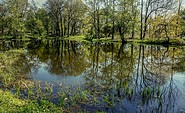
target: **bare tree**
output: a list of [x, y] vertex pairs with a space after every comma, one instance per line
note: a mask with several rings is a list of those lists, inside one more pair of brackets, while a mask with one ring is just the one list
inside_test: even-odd
[[[147, 0], [145, 1], [141, 0], [141, 33], [140, 38], [143, 39], [145, 38], [148, 25], [148, 21], [149, 17], [153, 15], [153, 13], [159, 12], [158, 13], [158, 14], [163, 15], [164, 12], [166, 12], [172, 8], [174, 2], [172, 1], [174, 0]], [[143, 17], [144, 14], [144, 19]]]

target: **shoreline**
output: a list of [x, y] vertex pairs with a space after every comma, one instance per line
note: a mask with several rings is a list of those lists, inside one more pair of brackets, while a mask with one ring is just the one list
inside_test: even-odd
[[[111, 38], [107, 38], [95, 39], [85, 38], [87, 37], [83, 36], [79, 35], [81, 36], [77, 36], [63, 37], [57, 37], [59, 38], [55, 37], [41, 38], [27, 38], [19, 39], [21, 38], [16, 39], [8, 38], [0, 38], [0, 42], [9, 41], [22, 41], [20, 40], [24, 41], [37, 40], [54, 40], [54, 39], [75, 41], [84, 42], [90, 42], [90, 43], [94, 42], [111, 43], [122, 43], [122, 41], [121, 40], [117, 38], [112, 40]], [[181, 38], [170, 39], [170, 40], [168, 43], [166, 40], [162, 39], [147, 39], [147, 38], [142, 40], [140, 39], [125, 39], [125, 43], [139, 44], [154, 45], [172, 46], [185, 46], [185, 40]]]

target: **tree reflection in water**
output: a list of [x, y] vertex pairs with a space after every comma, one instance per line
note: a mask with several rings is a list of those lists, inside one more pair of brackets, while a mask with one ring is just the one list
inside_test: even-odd
[[41, 44], [39, 44], [40, 47], [32, 49], [30, 48], [28, 48], [29, 51], [28, 56], [30, 56], [32, 60], [33, 59], [37, 59], [46, 65], [45, 69], [48, 70], [49, 73], [52, 74], [60, 76], [77, 76], [81, 74], [87, 67], [88, 63], [86, 63], [87, 59], [85, 56], [85, 53], [83, 49], [78, 49], [81, 45], [75, 42], [69, 41], [58, 41], [56, 42], [52, 40], [53, 41], [47, 41], [45, 45], [45, 43]]
[[92, 55], [91, 66], [86, 73], [86, 84], [87, 88], [92, 90], [92, 94], [96, 96], [97, 95], [102, 98], [106, 98], [107, 105], [112, 106], [109, 110], [117, 112], [118, 108], [125, 111], [130, 112], [175, 112], [179, 110], [182, 106], [177, 107], [179, 101], [181, 97], [181, 90], [177, 87], [173, 77], [177, 70], [174, 70], [174, 66], [178, 64], [178, 59], [175, 58], [175, 55], [181, 54], [180, 51], [176, 51], [175, 48], [167, 47], [167, 48], [159, 46], [145, 46], [123, 45], [119, 46], [112, 44], [105, 44], [103, 45], [97, 44], [91, 52]]
[[[184, 47], [168, 47], [149, 45], [137, 45], [127, 44], [125, 45], [109, 43], [94, 43], [90, 44], [74, 42], [75, 41], [53, 40], [48, 40], [44, 42], [38, 41], [27, 42], [28, 44], [26, 50], [27, 50], [26, 55], [27, 62], [32, 68], [32, 74], [38, 75], [37, 74], [42, 64], [44, 64], [44, 69], [52, 75], [58, 76], [59, 78], [63, 76], [69, 77], [72, 76], [80, 76], [84, 78], [83, 87], [91, 92], [91, 97], [100, 102], [95, 102], [91, 105], [87, 104], [82, 106], [88, 110], [89, 109], [93, 112], [93, 108], [110, 112], [177, 112], [184, 111], [185, 101], [185, 92], [184, 87], [182, 83], [184, 79], [178, 79], [178, 73], [183, 74], [185, 71], [184, 63], [185, 57]], [[5, 47], [0, 49], [1, 51], [7, 50], [6, 46], [12, 48], [19, 48], [18, 44], [19, 45], [23, 46], [25, 42], [21, 42], [16, 44], [14, 43], [5, 43]]]

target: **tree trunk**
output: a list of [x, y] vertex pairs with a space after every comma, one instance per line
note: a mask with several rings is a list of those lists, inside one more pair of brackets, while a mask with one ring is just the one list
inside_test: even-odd
[[98, 31], [98, 37], [96, 38], [100, 39], [100, 17], [99, 12], [99, 8], [98, 6], [97, 15], [97, 25], [98, 29], [97, 27]]
[[122, 26], [118, 27], [120, 36], [122, 43], [125, 43], [126, 42], [124, 36], [124, 32], [122, 31], [122, 27], [120, 27]]
[[61, 35], [63, 38], [64, 34], [63, 24], [63, 20], [62, 17], [60, 22], [61, 22], [60, 26], [61, 24]]
[[71, 29], [71, 35], [75, 35], [75, 30], [76, 22], [74, 22]]
[[135, 23], [133, 23], [132, 28], [132, 37], [130, 38], [134, 39], [135, 33]]
[[57, 19], [56, 26], [56, 36], [60, 36], [60, 32], [59, 21]]
[[4, 24], [2, 27], [2, 36], [4, 36]]
[[145, 20], [144, 26], [143, 35], [142, 39], [144, 39], [146, 35], [147, 25], [146, 21]]
[[64, 28], [64, 37], [66, 34], [66, 18], [64, 18], [64, 24], [63, 22]]
[[68, 18], [68, 22], [67, 29], [67, 35], [69, 38], [70, 33], [69, 35], [70, 25], [70, 20], [69, 19], [71, 18]]
[[115, 14], [114, 16], [115, 4], [115, 0], [113, 0], [113, 21], [112, 25], [113, 23], [112, 32], [112, 41], [114, 39], [115, 27], [115, 16], [114, 18]]
[[140, 17], [140, 25], [141, 23], [140, 28], [140, 39], [143, 39], [143, 7], [144, 3], [143, 5], [143, 0], [141, 0], [141, 10], [140, 14], [141, 12]]
[[165, 26], [165, 33], [167, 40], [167, 42], [165, 43], [169, 44], [170, 39], [168, 35], [167, 26], [166, 24]]
[[4, 35], [4, 19], [2, 19], [2, 31], [1, 32], [3, 37]]
[[[179, 2], [178, 7], [178, 16], [180, 16], [180, 14], [182, 2], [181, 0], [177, 1]], [[178, 37], [178, 27], [177, 25], [176, 27], [175, 35]], [[178, 17], [176, 24], [176, 25], [180, 24], [179, 23], [179, 19]]]
[[97, 38], [96, 34], [97, 36], [96, 29], [96, 0], [94, 0], [93, 3], [94, 3], [93, 6], [93, 11], [94, 9], [93, 14], [93, 24], [94, 32], [93, 37]]
[[105, 30], [106, 38], [108, 38], [108, 10], [109, 12], [108, 7], [108, 0], [106, 0], [105, 4], [106, 8], [106, 23], [105, 21], [106, 26]]
[[135, 26], [136, 14], [134, 8], [134, 1], [132, 4], [132, 16], [134, 16], [132, 22], [132, 34], [131, 38], [134, 39], [135, 33]]

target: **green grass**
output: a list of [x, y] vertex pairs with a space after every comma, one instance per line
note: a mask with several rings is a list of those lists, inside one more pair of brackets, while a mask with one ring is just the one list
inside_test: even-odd
[[183, 39], [177, 38], [175, 39], [170, 39], [169, 43], [164, 39], [158, 39], [160, 40], [156, 39], [142, 39], [144, 40], [136, 39], [128, 39], [127, 42], [134, 43], [144, 44], [157, 45], [163, 45], [167, 44], [172, 45], [185, 45], [185, 41]]
[[[184, 39], [176, 38], [170, 39], [170, 41], [171, 42], [167, 43], [166, 39], [162, 38], [164, 39], [150, 39], [148, 38], [141, 40], [137, 38], [138, 39], [126, 39], [127, 42], [132, 43], [145, 44], [160, 45], [167, 45], [165, 44], [174, 45], [185, 45], [185, 43]], [[67, 38], [64, 39], [69, 40], [84, 42], [82, 41], [89, 42], [100, 42], [109, 43], [107, 42], [114, 43], [121, 43], [121, 39], [117, 36], [114, 37], [116, 38], [112, 40], [111, 37], [106, 38], [94, 39], [89, 39], [82, 35], [78, 36], [71, 36]]]
[[[157, 39], [159, 38], [155, 38], [149, 39], [151, 38], [146, 38], [142, 40], [141, 40], [136, 36], [138, 38], [132, 39], [126, 39], [127, 42], [131, 43], [146, 44], [159, 45], [163, 45], [167, 44], [172, 45], [185, 45], [185, 43], [184, 39], [176, 38], [171, 38], [169, 43], [167, 43], [167, 39], [163, 38]], [[88, 37], [84, 35], [78, 35], [74, 36], [64, 37], [59, 37], [59, 39], [69, 40], [73, 41], [84, 42], [100, 42], [109, 43], [107, 42], [114, 43], [121, 43], [121, 40], [119, 36], [117, 35], [115, 35], [115, 37], [112, 41], [111, 37], [105, 38], [95, 39], [97, 38], [92, 39], [92, 37]], [[41, 37], [37, 36], [35, 36], [31, 38], [25, 37], [24, 36], [22, 40], [38, 39], [46, 39], [46, 38]], [[7, 39], [7, 40], [12, 38], [12, 36], [4, 36], [2, 37], [1, 35], [0, 39]], [[56, 39], [56, 37], [47, 37], [47, 39], [51, 39]], [[16, 40], [20, 40], [19, 38]], [[38, 37], [40, 38], [37, 38]]]
[[45, 100], [42, 100], [38, 102], [39, 101], [26, 100], [20, 99], [16, 96], [12, 94], [12, 93], [8, 91], [4, 91], [0, 90], [0, 112], [3, 113], [33, 113], [37, 112], [38, 113], [61, 113], [62, 111], [62, 109], [51, 103]]
[[77, 41], [82, 42], [86, 42], [91, 41], [85, 37], [86, 36], [80, 35], [78, 36], [73, 36], [63, 38], [66, 40]]
[[[3, 87], [9, 87], [13, 85], [18, 84], [23, 78], [24, 80], [26, 76], [24, 76], [24, 72], [26, 69], [27, 68], [23, 66], [20, 65], [23, 65], [24, 64], [20, 61], [25, 61], [23, 54], [25, 52], [22, 50], [9, 50], [11, 51], [7, 51], [3, 53], [0, 53], [0, 80], [2, 84]], [[17, 71], [18, 66], [19, 68], [20, 66], [23, 68], [18, 70]]]
[[113, 41], [110, 37], [108, 38], [103, 38], [97, 39], [93, 39], [93, 42], [106, 42], [104, 43], [109, 42], [120, 42], [121, 44], [121, 40], [119, 39], [113, 39]]
[[89, 38], [85, 37], [87, 36], [80, 35], [78, 36], [72, 36], [64, 38], [64, 39], [69, 40], [83, 42], [120, 42], [122, 41], [118, 38], [116, 38], [113, 40], [110, 38], [112, 37], [104, 38], [97, 39], [93, 38], [95, 39]]

